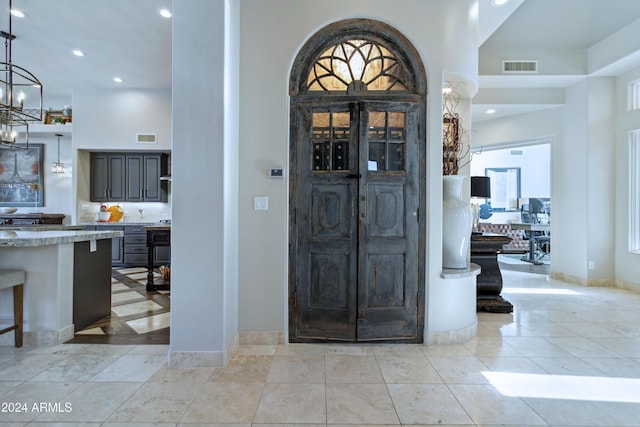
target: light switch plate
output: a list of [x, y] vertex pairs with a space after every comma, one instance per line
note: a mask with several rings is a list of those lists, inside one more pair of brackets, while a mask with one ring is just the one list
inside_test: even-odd
[[266, 196], [255, 196], [254, 199], [254, 210], [257, 211], [267, 211], [268, 209], [268, 197]]

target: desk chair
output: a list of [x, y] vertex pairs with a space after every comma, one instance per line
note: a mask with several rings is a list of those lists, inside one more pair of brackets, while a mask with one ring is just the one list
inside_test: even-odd
[[[543, 231], [525, 231], [525, 235], [524, 239], [531, 239], [534, 243], [534, 253], [530, 255], [530, 258], [539, 261], [550, 254], [550, 236]], [[521, 211], [521, 222], [528, 224], [539, 224], [540, 221], [536, 212], [531, 212], [528, 210], [530, 206], [524, 205]]]

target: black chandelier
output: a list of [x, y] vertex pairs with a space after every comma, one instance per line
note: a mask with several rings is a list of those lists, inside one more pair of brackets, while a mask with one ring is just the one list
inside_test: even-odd
[[[41, 82], [29, 71], [12, 63], [12, 41], [16, 38], [12, 31], [12, 0], [9, 0], [9, 32], [0, 31], [0, 36], [5, 39], [5, 61], [0, 63], [0, 148], [15, 148], [18, 142], [23, 143], [28, 147], [29, 122], [42, 122], [42, 96], [43, 90]], [[34, 108], [25, 108], [25, 99], [27, 98]], [[19, 142], [19, 137], [24, 139]]]

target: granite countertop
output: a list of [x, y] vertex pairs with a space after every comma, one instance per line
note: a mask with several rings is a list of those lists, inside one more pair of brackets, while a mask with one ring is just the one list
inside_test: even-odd
[[93, 226], [91, 225], [100, 226], [136, 226], [155, 225], [159, 222], [128, 222], [120, 221], [116, 222], [104, 221], [83, 221], [78, 223], [78, 225], [83, 226]]
[[27, 213], [15, 212], [10, 214], [6, 213], [0, 214], [0, 217], [7, 218], [56, 218], [65, 217], [65, 214], [36, 213]]
[[81, 225], [71, 225], [49, 224], [41, 224], [25, 225], [17, 224], [15, 225], [4, 225], [0, 226], [0, 231], [45, 231], [43, 230], [50, 231], [73, 230], [82, 230], [83, 226]]
[[0, 247], [32, 247], [52, 245], [114, 238], [121, 237], [125, 234], [121, 231], [110, 230], [100, 231], [68, 230], [38, 230], [34, 231], [12, 230], [0, 229]]
[[153, 221], [141, 222], [128, 222], [120, 221], [116, 222], [102, 221], [83, 221], [78, 223], [79, 226], [162, 226], [166, 225], [169, 226], [171, 225], [164, 222]]

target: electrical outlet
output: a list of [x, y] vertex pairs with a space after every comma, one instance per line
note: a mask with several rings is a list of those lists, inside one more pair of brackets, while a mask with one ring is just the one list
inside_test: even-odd
[[594, 270], [595, 268], [595, 261], [589, 261], [588, 264], [588, 269], [590, 270]]

